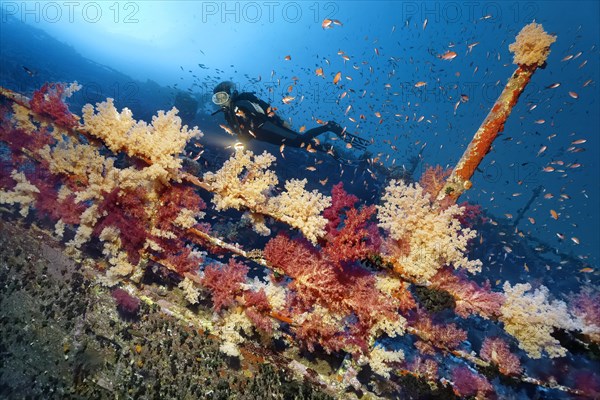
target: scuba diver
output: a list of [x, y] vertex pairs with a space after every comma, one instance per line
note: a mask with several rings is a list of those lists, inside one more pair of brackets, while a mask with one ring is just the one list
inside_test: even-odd
[[278, 145], [287, 145], [295, 147], [301, 147], [305, 144], [309, 148], [325, 152], [340, 160], [339, 156], [333, 152], [333, 145], [328, 149], [317, 140], [312, 140], [326, 132], [332, 132], [355, 148], [364, 150], [369, 143], [369, 141], [346, 132], [344, 128], [334, 122], [329, 122], [324, 125], [311, 129], [303, 133], [298, 133], [291, 129], [288, 124], [273, 112], [269, 104], [255, 96], [254, 92], [247, 92], [239, 93], [234, 88], [233, 82], [225, 81], [214, 87], [212, 99], [213, 103], [221, 108], [211, 115], [223, 112], [232, 134], [236, 134], [241, 142], [245, 143], [251, 139], [267, 142]]

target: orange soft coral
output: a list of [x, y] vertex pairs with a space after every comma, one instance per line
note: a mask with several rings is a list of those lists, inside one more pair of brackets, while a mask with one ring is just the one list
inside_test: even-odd
[[550, 45], [556, 41], [556, 36], [552, 36], [545, 32], [541, 24], [537, 24], [534, 22], [523, 27], [517, 36], [516, 41], [509, 46], [509, 50], [514, 53], [514, 58], [513, 63], [523, 65], [533, 66], [535, 65], [540, 66], [544, 64], [550, 52]]
[[425, 193], [429, 194], [431, 199], [435, 199], [440, 191], [443, 187], [447, 178], [449, 177], [452, 172], [452, 168], [445, 169], [438, 165], [436, 167], [428, 166], [420, 178], [419, 183], [423, 188]]

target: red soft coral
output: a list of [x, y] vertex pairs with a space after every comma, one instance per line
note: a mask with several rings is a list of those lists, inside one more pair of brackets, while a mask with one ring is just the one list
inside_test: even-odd
[[199, 265], [203, 259], [195, 255], [194, 255], [189, 247], [186, 247], [183, 241], [178, 239], [169, 239], [155, 238], [161, 247], [162, 249], [160, 262], [163, 263], [173, 269], [182, 276], [186, 273], [196, 273]]
[[145, 208], [146, 196], [146, 190], [139, 188], [132, 190], [123, 190], [116, 188], [111, 192], [106, 194], [99, 206], [99, 213], [104, 216], [97, 224], [94, 229], [94, 234], [99, 235], [105, 227], [114, 227], [119, 229], [120, 234], [121, 244], [127, 253], [129, 262], [136, 265], [140, 259], [139, 251], [144, 247], [148, 234], [147, 229], [149, 225]]
[[227, 264], [212, 264], [207, 266], [204, 271], [204, 276], [201, 280], [202, 284], [208, 288], [212, 294], [213, 308], [218, 313], [222, 308], [232, 306], [236, 301], [236, 297], [242, 294], [242, 289], [241, 284], [245, 282], [248, 271], [248, 267], [242, 263], [237, 262], [231, 258]]
[[508, 375], [517, 375], [521, 374], [522, 370], [520, 361], [518, 357], [510, 351], [509, 345], [501, 338], [494, 338], [486, 337], [482, 345], [480, 353], [482, 359], [498, 366], [499, 371], [503, 374]]
[[10, 172], [15, 169], [16, 166], [13, 163], [0, 159], [0, 187], [6, 191], [12, 190], [16, 186], [17, 182], [10, 176]]
[[501, 314], [500, 309], [504, 302], [505, 298], [503, 293], [496, 292], [492, 292], [488, 281], [483, 286], [479, 286], [474, 282], [467, 279], [462, 276], [457, 276], [448, 268], [443, 268], [430, 280], [432, 288], [447, 291], [456, 301], [455, 311], [460, 317], [466, 318], [471, 314], [475, 314], [487, 318], [497, 317]]
[[467, 227], [472, 228], [476, 225], [483, 224], [488, 220], [483, 215], [483, 210], [481, 206], [477, 204], [471, 204], [466, 201], [458, 205], [464, 208], [462, 214], [458, 215], [457, 218], [463, 227]]
[[340, 327], [325, 320], [320, 314], [314, 313], [309, 313], [301, 324], [295, 325], [293, 329], [297, 339], [306, 346], [309, 352], [313, 352], [316, 345], [320, 345], [328, 354], [341, 350], [344, 346], [344, 342], [345, 334]]
[[[343, 188], [344, 183], [340, 182], [332, 188], [332, 205], [324, 210], [324, 216], [329, 221], [325, 228], [327, 233], [324, 254], [335, 264], [341, 267], [340, 263], [360, 260], [377, 251], [382, 243], [376, 225], [368, 222], [376, 210], [375, 206], [364, 207], [359, 211], [354, 207], [358, 200], [356, 196], [348, 194]], [[342, 215], [345, 217], [342, 223]]]
[[183, 208], [189, 210], [196, 212], [205, 209], [206, 205], [199, 195], [195, 192], [193, 188], [179, 184], [174, 184], [166, 188], [161, 194], [160, 199], [160, 207], [158, 210], [156, 218], [156, 224], [159, 229], [172, 231], [177, 228], [172, 224], [180, 214]]
[[409, 322], [411, 326], [417, 330], [420, 338], [439, 348], [452, 350], [458, 347], [461, 343], [467, 339], [467, 332], [459, 328], [453, 323], [435, 324], [429, 315], [420, 309]]
[[340, 216], [345, 208], [352, 208], [359, 199], [354, 195], [348, 194], [343, 188], [343, 183], [340, 182], [332, 187], [332, 203], [330, 207], [326, 208], [323, 212], [323, 216], [329, 221], [325, 228], [326, 232], [330, 233], [338, 229], [341, 220]]
[[[162, 250], [159, 255], [161, 261], [173, 268], [181, 275], [187, 272], [195, 272], [201, 260], [198, 257], [190, 256], [191, 250], [187, 247], [184, 239], [186, 231], [175, 224], [176, 219], [180, 216], [183, 209], [189, 210], [197, 212], [205, 208], [205, 203], [193, 189], [179, 184], [175, 184], [164, 188], [160, 196], [160, 206], [155, 215], [154, 223], [156, 227], [164, 232], [168, 232], [170, 237], [156, 237], [152, 239], [159, 245]], [[197, 223], [196, 228], [201, 228]]]
[[79, 119], [69, 111], [68, 106], [64, 103], [65, 87], [63, 84], [57, 83], [46, 83], [39, 90], [34, 93], [30, 102], [30, 106], [33, 111], [43, 116], [52, 118], [56, 124], [69, 128], [75, 128], [79, 123]]
[[418, 376], [422, 377], [429, 381], [434, 381], [438, 379], [438, 374], [439, 366], [437, 362], [433, 359], [420, 356], [417, 356], [407, 367]]
[[434, 359], [418, 356], [408, 365], [408, 369], [413, 372], [418, 376], [422, 377], [429, 381], [436, 381], [438, 378], [438, 373], [439, 367], [438, 363]]
[[376, 279], [371, 273], [359, 268], [346, 269], [341, 276], [342, 282], [348, 289], [344, 298], [337, 306], [337, 308], [347, 314], [354, 314], [358, 319], [357, 323], [369, 330], [379, 319], [385, 318], [391, 321], [398, 321], [397, 307], [376, 288]]
[[7, 120], [0, 125], [0, 141], [6, 142], [13, 153], [12, 155], [13, 159], [17, 158], [23, 153], [23, 149], [29, 150], [31, 152], [36, 152], [45, 146], [54, 144], [57, 140], [49, 133], [50, 125], [46, 126], [40, 127], [32, 132], [27, 132], [24, 130], [15, 128], [10, 117], [6, 116]]
[[52, 174], [41, 165], [36, 165], [36, 170], [27, 174], [28, 180], [38, 188], [39, 192], [36, 199], [36, 209], [40, 214], [48, 216], [54, 222], [61, 220], [66, 224], [72, 225], [76, 225], [80, 223], [80, 216], [87, 207], [82, 203], [75, 203], [75, 194], [71, 194], [59, 200], [57, 187], [58, 189], [60, 182], [56, 175]]
[[344, 226], [339, 230], [331, 230], [327, 237], [328, 241], [324, 249], [324, 252], [330, 260], [339, 266], [343, 262], [361, 260], [376, 252], [381, 244], [381, 239], [374, 223], [368, 224], [368, 221], [376, 211], [375, 205], [371, 206], [362, 208], [360, 212], [353, 207], [346, 212], [346, 217], [344, 221]]
[[297, 292], [298, 301], [304, 304], [312, 304], [316, 302], [323, 304], [331, 304], [339, 301], [343, 298], [347, 288], [340, 282], [337, 269], [332, 264], [321, 258], [314, 248], [308, 242], [292, 240], [283, 235], [278, 235], [267, 243], [264, 250], [264, 256], [268, 263], [277, 270], [292, 278], [289, 288]]
[[570, 298], [573, 313], [583, 319], [586, 323], [600, 326], [600, 293], [598, 289], [584, 288], [581, 292], [575, 295]]
[[458, 366], [452, 370], [452, 377], [454, 389], [457, 395], [462, 396], [477, 396], [477, 398], [489, 398], [494, 391], [493, 387], [487, 379], [486, 377], [473, 372], [467, 366]]
[[259, 330], [269, 333], [272, 333], [273, 329], [272, 319], [270, 315], [271, 309], [272, 309], [264, 289], [261, 288], [259, 291], [246, 291], [244, 294], [244, 304], [246, 307], [244, 311], [248, 317]]
[[[292, 240], [282, 234], [269, 241], [265, 248], [264, 255], [269, 264], [292, 279], [288, 286], [293, 294], [291, 305], [293, 312], [303, 318], [302, 314], [312, 309], [315, 305], [319, 305], [343, 322], [337, 329], [347, 332], [343, 340], [354, 349], [366, 352], [367, 344], [371, 329], [379, 320], [386, 319], [393, 322], [398, 320], [397, 304], [377, 289], [374, 275], [362, 267], [352, 266], [338, 267], [327, 258], [322, 257], [308, 242]], [[331, 332], [327, 331], [320, 333], [313, 328], [298, 328], [301, 336], [307, 338], [316, 335], [330, 337]], [[321, 345], [329, 340], [321, 338], [318, 340]]]
[[432, 166], [428, 166], [422, 175], [419, 181], [420, 186], [422, 186], [425, 192], [429, 194], [431, 201], [435, 200], [439, 192], [443, 187], [447, 178], [451, 175], [453, 169], [445, 169], [439, 165], [434, 167]]

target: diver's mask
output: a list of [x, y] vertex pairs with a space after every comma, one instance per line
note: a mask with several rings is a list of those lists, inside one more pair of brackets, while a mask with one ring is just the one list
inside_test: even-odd
[[223, 91], [221, 91], [214, 94], [213, 93], [212, 99], [213, 103], [217, 105], [218, 106], [223, 106], [229, 102], [230, 97], [228, 93]]

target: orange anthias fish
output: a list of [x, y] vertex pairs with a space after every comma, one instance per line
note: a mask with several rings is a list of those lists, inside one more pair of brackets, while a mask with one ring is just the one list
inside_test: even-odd
[[325, 29], [329, 29], [333, 28], [332, 24], [334, 25], [341, 26], [343, 25], [339, 20], [335, 19], [329, 19], [327, 18], [322, 21], [322, 28]]
[[339, 72], [334, 76], [333, 83], [336, 84], [340, 81], [341, 77], [341, 72]]
[[315, 72], [316, 75], [322, 77], [324, 77], [323, 68], [317, 68]]
[[442, 55], [438, 55], [439, 58], [443, 60], [450, 60], [454, 59], [457, 55], [457, 53], [453, 51], [448, 51]]
[[222, 124], [218, 125], [229, 134], [232, 135], [234, 135], [234, 131], [227, 126]]

